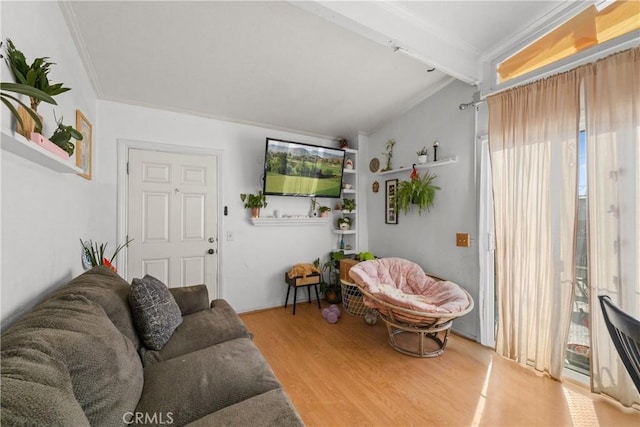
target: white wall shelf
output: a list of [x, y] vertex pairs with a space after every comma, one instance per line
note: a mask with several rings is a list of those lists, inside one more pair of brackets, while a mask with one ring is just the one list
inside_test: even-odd
[[260, 217], [258, 218], [250, 218], [251, 223], [255, 226], [290, 226], [313, 225], [317, 225], [328, 224], [329, 218], [295, 217], [286, 217], [282, 218], [268, 217]]
[[[422, 164], [415, 164], [416, 169], [425, 169], [435, 167], [442, 166], [455, 163], [458, 161], [457, 156], [453, 156], [448, 158], [434, 162], [429, 162]], [[410, 172], [412, 167], [405, 167], [407, 168], [394, 169], [377, 173], [377, 175], [384, 175], [402, 172]]]
[[3, 131], [1, 135], [1, 143], [2, 149], [60, 173], [67, 173], [78, 174], [83, 172], [80, 168], [76, 167], [69, 159], [65, 160], [55, 155], [33, 143], [24, 139], [19, 135], [11, 135]]
[[352, 234], [356, 234], [356, 230], [349, 229], [349, 230], [334, 229], [333, 231], [335, 234], [344, 235]]

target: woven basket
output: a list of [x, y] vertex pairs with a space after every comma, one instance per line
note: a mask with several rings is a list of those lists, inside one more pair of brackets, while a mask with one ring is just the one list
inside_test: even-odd
[[362, 317], [370, 309], [364, 305], [363, 296], [355, 284], [352, 284], [342, 280], [341, 279], [342, 299], [343, 306], [346, 312], [354, 316]]

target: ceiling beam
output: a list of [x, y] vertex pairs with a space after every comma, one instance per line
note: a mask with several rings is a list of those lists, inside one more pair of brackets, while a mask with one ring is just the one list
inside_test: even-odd
[[452, 33], [446, 33], [405, 9], [391, 2], [293, 1], [291, 4], [317, 15], [333, 23], [385, 46], [400, 52], [407, 53], [426, 64], [470, 84], [478, 84], [481, 79], [481, 53], [461, 40]]

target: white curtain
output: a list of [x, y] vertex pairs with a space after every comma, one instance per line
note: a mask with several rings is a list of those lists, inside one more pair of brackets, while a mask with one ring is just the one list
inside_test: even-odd
[[479, 203], [479, 259], [480, 275], [479, 298], [480, 333], [480, 344], [490, 347], [495, 346], [495, 261], [494, 222], [492, 180], [491, 167], [488, 140], [483, 138], [480, 142], [480, 180]]
[[577, 149], [579, 106], [579, 81], [575, 72], [569, 72], [489, 97], [489, 136], [495, 209], [496, 273], [498, 300], [498, 327], [496, 341], [496, 351], [504, 356], [548, 373], [555, 378], [561, 378], [570, 319], [575, 271], [574, 255], [577, 189]]
[[615, 304], [636, 318], [640, 317], [640, 47], [608, 57], [595, 63], [583, 67], [587, 131], [587, 181], [589, 258], [588, 263], [591, 307], [591, 368], [592, 390], [610, 395], [626, 405], [640, 402], [640, 398], [617, 354], [605, 326], [598, 300], [598, 295], [608, 294]]

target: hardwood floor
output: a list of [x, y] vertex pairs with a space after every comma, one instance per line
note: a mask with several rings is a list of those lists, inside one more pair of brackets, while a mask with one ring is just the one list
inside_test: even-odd
[[324, 320], [315, 304], [300, 303], [294, 317], [289, 307], [242, 314], [241, 318], [254, 334], [254, 341], [270, 364], [308, 426], [633, 426], [640, 427], [640, 411], [626, 408], [607, 398], [592, 394], [582, 387], [567, 382], [559, 383], [497, 355], [492, 351], [470, 340], [454, 335], [450, 336], [447, 348], [442, 356], [432, 359], [415, 358], [396, 352], [387, 344], [384, 324], [379, 320], [375, 326], [367, 326], [361, 318], [344, 313], [337, 324], [330, 324]]

